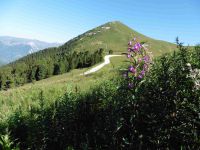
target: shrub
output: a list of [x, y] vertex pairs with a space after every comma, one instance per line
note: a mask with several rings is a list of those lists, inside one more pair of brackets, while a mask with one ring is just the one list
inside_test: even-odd
[[113, 54], [113, 50], [109, 50], [109, 54]]

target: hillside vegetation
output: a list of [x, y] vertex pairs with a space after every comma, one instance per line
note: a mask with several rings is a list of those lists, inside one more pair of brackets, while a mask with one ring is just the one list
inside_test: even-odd
[[[121, 68], [122, 64], [126, 64], [125, 60], [126, 60], [125, 56], [120, 57], [116, 58], [111, 58], [111, 64], [107, 65], [97, 72], [93, 74], [86, 75], [80, 75], [90, 69], [91, 68], [75, 69], [70, 71], [70, 72], [60, 75], [49, 77], [49, 78], [34, 82], [26, 84], [22, 86], [0, 91], [0, 122], [4, 120], [5, 120], [18, 109], [21, 109], [29, 111], [30, 106], [38, 106], [39, 104], [39, 96], [41, 95], [41, 91], [44, 98], [44, 105], [47, 106], [51, 104], [57, 99], [62, 96], [68, 91], [71, 90], [71, 91], [80, 93], [81, 92], [85, 92], [89, 90], [89, 89], [98, 85], [103, 81], [112, 79], [114, 77], [119, 75], [119, 69]], [[92, 68], [95, 67], [94, 65]]]
[[163, 55], [155, 60], [148, 73], [144, 78], [139, 80], [139, 84], [135, 87], [129, 88], [127, 80], [116, 76], [111, 80], [106, 81], [84, 93], [78, 93], [71, 91], [66, 92], [63, 96], [56, 100], [50, 106], [44, 107], [44, 98], [42, 94], [38, 98], [40, 102], [39, 106], [30, 106], [29, 112], [20, 109], [15, 112], [7, 121], [0, 124], [0, 133], [5, 134], [7, 128], [10, 132], [11, 139], [15, 140], [15, 144], [19, 143], [20, 149], [45, 149], [52, 150], [56, 149], [60, 150], [69, 149], [137, 149], [199, 149], [200, 145], [199, 136], [200, 138], [200, 120], [199, 116], [200, 112], [200, 88], [199, 84], [200, 80], [200, 47], [190, 50], [178, 43], [179, 51], [172, 53]]
[[13, 62], [12, 64], [5, 66], [0, 69], [0, 90], [3, 90], [8, 89], [15, 86], [19, 86], [24, 84], [27, 83], [41, 80], [50, 77], [54, 75], [62, 74], [68, 72], [73, 69], [89, 67], [103, 60], [103, 48], [92, 53], [87, 52], [89, 51], [83, 52], [75, 52], [77, 51], [70, 52], [66, 52], [59, 55], [55, 55], [49, 54], [48, 57], [42, 57], [42, 55], [37, 55], [34, 57], [29, 58], [22, 61], [17, 62]]

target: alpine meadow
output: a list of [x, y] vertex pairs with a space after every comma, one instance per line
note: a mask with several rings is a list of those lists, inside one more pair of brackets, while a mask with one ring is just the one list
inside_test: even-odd
[[[180, 0], [176, 2], [170, 1], [161, 3], [157, 1], [146, 2], [142, 0], [137, 2], [117, 0], [113, 1], [98, 0], [94, 2], [87, 0], [76, 2], [59, 0], [55, 1], [31, 1], [9, 2], [3, 0], [0, 4], [0, 17], [2, 21], [0, 35], [0, 150], [108, 150], [154, 150], [169, 149], [186, 150], [200, 150], [200, 44], [196, 40], [200, 39], [199, 34], [199, 26], [197, 1]], [[189, 23], [184, 17], [190, 18]]]

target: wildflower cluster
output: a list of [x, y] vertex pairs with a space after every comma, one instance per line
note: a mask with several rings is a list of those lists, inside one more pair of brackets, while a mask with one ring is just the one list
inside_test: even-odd
[[128, 69], [124, 74], [124, 76], [128, 81], [128, 87], [130, 88], [134, 88], [144, 77], [149, 70], [150, 65], [151, 61], [151, 54], [148, 50], [146, 46], [148, 46], [148, 45], [138, 42], [136, 38], [133, 38], [132, 40], [128, 42], [128, 49], [127, 58], [129, 59], [130, 65]]

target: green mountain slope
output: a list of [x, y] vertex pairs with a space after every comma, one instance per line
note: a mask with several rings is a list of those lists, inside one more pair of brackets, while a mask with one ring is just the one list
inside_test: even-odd
[[104, 48], [106, 50], [112, 50], [115, 52], [122, 52], [126, 51], [127, 45], [127, 41], [134, 37], [138, 37], [140, 41], [146, 41], [150, 47], [154, 55], [159, 55], [166, 52], [172, 51], [176, 48], [175, 44], [170, 43], [168, 42], [157, 40], [151, 38], [141, 34], [136, 31], [135, 31], [122, 23], [118, 21], [114, 21], [116, 22], [110, 22], [93, 29], [79, 36], [64, 44], [62, 47], [63, 48], [70, 46], [72, 50], [78, 50], [76, 51], [83, 50], [88, 50], [92, 51], [92, 50], [100, 48]]

